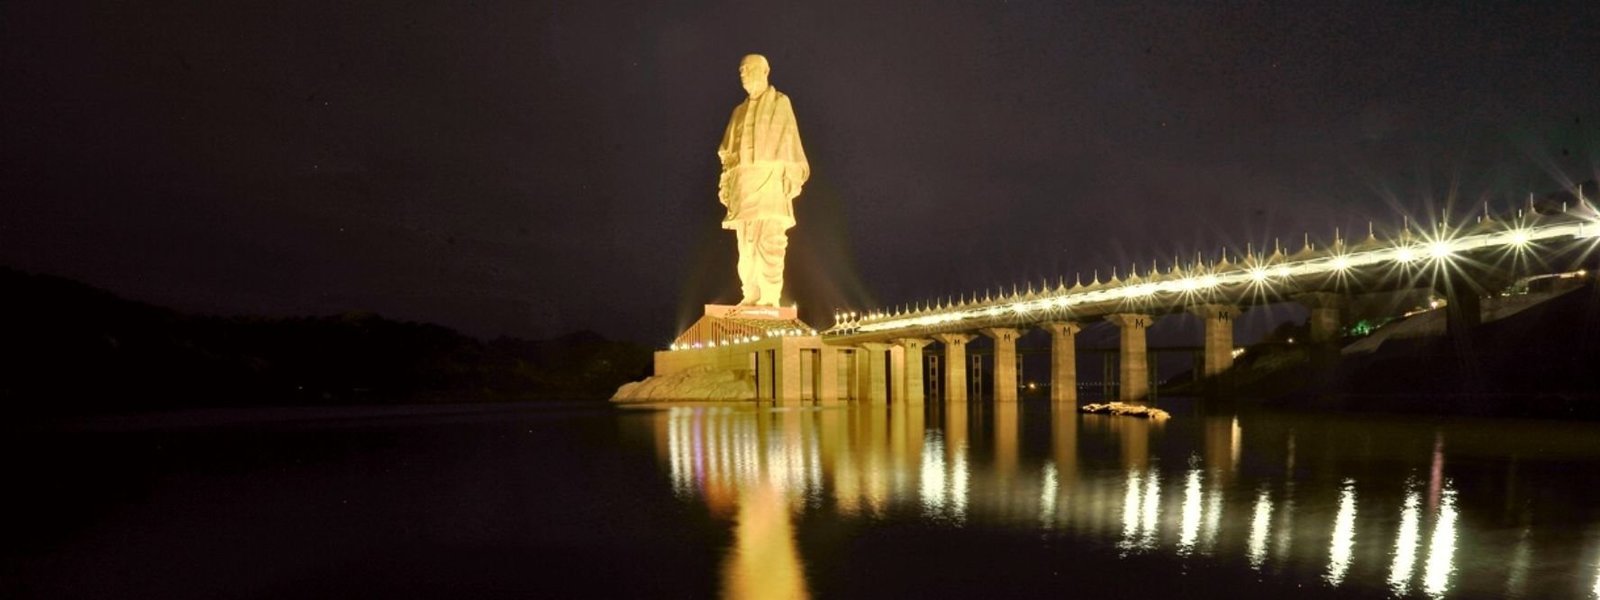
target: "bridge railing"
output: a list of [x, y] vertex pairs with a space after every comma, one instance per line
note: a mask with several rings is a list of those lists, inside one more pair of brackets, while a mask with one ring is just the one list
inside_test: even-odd
[[1166, 273], [1156, 272], [1082, 284], [955, 302], [930, 302], [920, 307], [880, 311], [836, 313], [835, 324], [822, 335], [831, 338], [875, 338], [977, 329], [981, 327], [1099, 316], [1115, 312], [1173, 308], [1218, 301], [1263, 303], [1295, 291], [1326, 289], [1331, 283], [1352, 283], [1365, 270], [1368, 286], [1397, 288], [1406, 283], [1376, 283], [1370, 272], [1387, 270], [1392, 274], [1412, 274], [1410, 285], [1414, 287], [1416, 273], [1454, 268], [1466, 263], [1493, 264], [1496, 252], [1503, 257], [1570, 251], [1575, 244], [1593, 244], [1600, 236], [1600, 214], [1586, 202], [1553, 215], [1532, 214], [1513, 220], [1482, 219], [1458, 230], [1442, 227], [1426, 232], [1407, 230], [1385, 242], [1372, 235], [1353, 246], [1340, 241], [1319, 250], [1308, 245], [1294, 255], [1245, 253], [1236, 263], [1225, 258], [1213, 264], [1173, 265]]

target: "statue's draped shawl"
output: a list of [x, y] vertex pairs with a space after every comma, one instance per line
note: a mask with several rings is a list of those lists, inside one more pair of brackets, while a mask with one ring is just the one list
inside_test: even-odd
[[724, 205], [730, 205], [728, 182], [730, 173], [742, 167], [762, 166], [781, 173], [784, 201], [791, 200], [798, 195], [809, 176], [809, 167], [800, 138], [797, 124], [789, 97], [770, 87], [756, 104], [754, 118], [750, 132], [755, 142], [748, 149], [743, 142], [743, 123], [753, 102], [747, 99], [735, 108], [718, 150], [723, 168], [719, 196]]

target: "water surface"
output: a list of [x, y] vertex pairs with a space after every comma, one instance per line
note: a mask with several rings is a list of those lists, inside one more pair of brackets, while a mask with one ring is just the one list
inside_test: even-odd
[[1578, 423], [1227, 412], [1180, 399], [1160, 402], [1177, 416], [1165, 423], [1054, 410], [1046, 403], [771, 409], [690, 405], [627, 409], [588, 404], [325, 411], [225, 411], [82, 422], [9, 434], [4, 453], [15, 501], [4, 519], [8, 541], [0, 590], [7, 597], [655, 597], [940, 596], [1237, 597], [1242, 594], [1348, 597], [1600, 597], [1600, 426]]

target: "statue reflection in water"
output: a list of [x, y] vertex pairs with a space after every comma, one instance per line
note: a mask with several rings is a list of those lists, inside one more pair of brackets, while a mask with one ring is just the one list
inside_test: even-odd
[[731, 598], [804, 598], [809, 596], [798, 551], [796, 546], [791, 516], [791, 500], [781, 487], [768, 480], [762, 480], [740, 493], [735, 527], [734, 546], [725, 560], [724, 573], [724, 596]]
[[701, 497], [714, 514], [734, 517], [734, 543], [724, 562], [723, 576], [724, 596], [732, 598], [801, 598], [809, 596], [792, 524], [794, 512], [809, 502], [814, 503], [821, 486], [821, 452], [817, 410], [756, 411], [722, 407], [677, 407], [661, 413], [667, 435], [668, 461], [675, 490], [683, 497]]
[[[990, 407], [992, 419], [974, 418], [966, 403], [937, 406], [932, 419], [920, 404], [782, 408], [681, 406], [656, 413], [655, 439], [677, 495], [731, 521], [735, 535], [724, 562], [724, 585], [729, 597], [808, 595], [805, 562], [795, 538], [798, 519], [891, 521], [938, 529], [977, 527], [1038, 531], [1132, 554], [1152, 553], [1229, 558], [1264, 575], [1335, 587], [1379, 587], [1398, 595], [1440, 596], [1459, 593], [1459, 557], [1494, 552], [1499, 546], [1471, 545], [1470, 513], [1449, 474], [1444, 436], [1384, 452], [1415, 457], [1399, 460], [1398, 481], [1347, 468], [1333, 481], [1306, 465], [1328, 469], [1362, 455], [1347, 442], [1352, 433], [1329, 426], [1306, 434], [1311, 425], [1252, 427], [1229, 415], [1162, 424], [1028, 406]], [[1504, 589], [1515, 595], [1534, 594], [1553, 585], [1536, 536], [1513, 534], [1505, 545]], [[1044, 420], [1045, 427], [1028, 427], [1029, 419]]]

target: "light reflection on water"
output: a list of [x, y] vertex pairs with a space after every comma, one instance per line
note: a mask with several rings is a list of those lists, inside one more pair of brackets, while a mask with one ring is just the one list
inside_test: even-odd
[[[1375, 451], [1353, 449], [1340, 425], [1263, 421], [1253, 430], [1251, 417], [1180, 417], [1165, 425], [1023, 405], [980, 405], [947, 407], [791, 408], [676, 407], [659, 413], [658, 443], [674, 494], [734, 521], [736, 534], [725, 567], [724, 589], [730, 597], [748, 597], [775, 588], [783, 597], [807, 596], [804, 559], [797, 546], [794, 521], [801, 513], [847, 520], [919, 520], [932, 527], [1034, 530], [1089, 547], [1103, 547], [1122, 555], [1165, 553], [1175, 557], [1210, 556], [1267, 577], [1407, 595], [1418, 591], [1436, 599], [1456, 594], [1550, 595], [1563, 563], [1540, 566], [1539, 538], [1522, 525], [1514, 543], [1492, 543], [1487, 516], [1463, 523], [1463, 497], [1446, 460], [1445, 431], [1424, 432], [1423, 442], [1393, 441]], [[1566, 591], [1600, 597], [1600, 564], [1572, 557], [1569, 564], [1594, 580], [1593, 589]], [[1470, 573], [1474, 588], [1462, 589], [1462, 555], [1499, 571]], [[1600, 556], [1600, 545], [1582, 556]]]
[[1592, 596], [1596, 598], [1600, 598], [1600, 564], [1596, 564], [1595, 583], [1592, 592]]
[[1419, 525], [1420, 497], [1416, 491], [1412, 490], [1407, 492], [1402, 511], [1388, 583], [1396, 594], [1403, 595], [1409, 592], [1410, 582], [1415, 565], [1417, 547], [1420, 540]]
[[1340, 491], [1339, 506], [1334, 522], [1329, 552], [1329, 564], [1326, 578], [1328, 582], [1336, 586], [1342, 582], [1349, 568], [1355, 540], [1355, 522], [1356, 514], [1355, 485], [1352, 480], [1346, 479]]
[[1201, 513], [1201, 492], [1200, 473], [1198, 469], [1191, 469], [1188, 473], [1183, 505], [1180, 537], [1177, 547], [1180, 554], [1187, 554], [1193, 551], [1199, 532]]
[[925, 515], [932, 516], [943, 514], [946, 509], [949, 491], [948, 487], [950, 479], [947, 475], [947, 468], [944, 458], [944, 439], [938, 430], [931, 430], [926, 433], [921, 470], [921, 481], [920, 494]]
[[724, 567], [724, 595], [737, 598], [804, 598], [809, 596], [794, 538], [789, 502], [780, 488], [767, 480], [741, 492], [735, 528], [735, 542]]
[[1059, 489], [1054, 463], [1046, 463], [1042, 469], [1042, 481], [1039, 504], [1040, 508], [1040, 526], [1050, 530], [1054, 525], [1054, 516], [1057, 510], [1056, 505]]
[[1455, 506], [1456, 491], [1446, 488], [1430, 542], [1422, 589], [1431, 597], [1442, 597], [1451, 585], [1451, 577], [1455, 569], [1453, 561], [1456, 549], [1457, 535], [1456, 527], [1457, 513]]
[[1259, 570], [1266, 559], [1267, 549], [1266, 541], [1269, 533], [1272, 508], [1269, 491], [1263, 487], [1259, 491], [1255, 502], [1247, 551], [1252, 568]]

